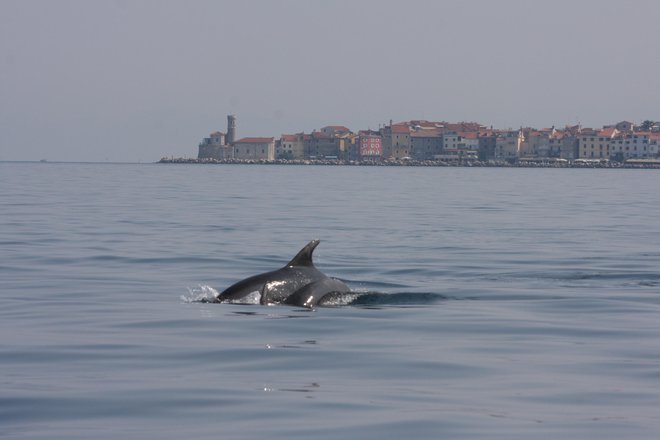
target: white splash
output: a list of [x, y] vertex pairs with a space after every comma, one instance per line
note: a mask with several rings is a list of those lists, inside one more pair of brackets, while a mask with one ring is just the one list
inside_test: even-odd
[[181, 300], [186, 303], [189, 303], [205, 301], [213, 301], [219, 296], [219, 292], [215, 289], [207, 285], [201, 285], [195, 288], [188, 288], [189, 295], [181, 295]]
[[322, 305], [325, 306], [336, 307], [349, 305], [364, 293], [357, 292], [350, 292], [352, 293], [347, 293], [336, 296], [332, 296], [329, 299], [322, 301]]

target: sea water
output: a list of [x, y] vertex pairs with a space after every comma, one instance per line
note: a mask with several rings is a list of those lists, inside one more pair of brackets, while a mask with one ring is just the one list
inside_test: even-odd
[[[23, 439], [229, 439], [568, 438], [585, 439], [658, 438], [660, 428], [660, 171], [634, 170], [114, 164], [0, 163], [0, 437]], [[242, 278], [282, 266], [311, 239], [323, 240], [315, 252], [316, 266], [326, 274], [343, 279], [356, 293], [353, 302], [310, 310], [286, 306], [211, 304], [200, 302]]]

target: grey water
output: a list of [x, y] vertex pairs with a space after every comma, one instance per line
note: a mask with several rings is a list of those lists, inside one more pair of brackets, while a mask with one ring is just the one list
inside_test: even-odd
[[[660, 172], [651, 170], [534, 169], [27, 163], [0, 163], [0, 437], [22, 439], [211, 439], [464, 438], [469, 439], [658, 438], [660, 426]], [[343, 280], [357, 293], [352, 302], [309, 310], [294, 307], [202, 303], [205, 299], [246, 276], [280, 267], [314, 237], [323, 240], [314, 254], [317, 268]]]

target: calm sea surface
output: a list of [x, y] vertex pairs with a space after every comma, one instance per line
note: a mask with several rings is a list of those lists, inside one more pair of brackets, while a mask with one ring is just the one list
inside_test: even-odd
[[[643, 439], [660, 437], [660, 171], [644, 170], [410, 168], [0, 163], [0, 437], [22, 439], [346, 439], [455, 438], [478, 439]], [[342, 279], [358, 294], [351, 304], [307, 310], [285, 306], [210, 304], [199, 302], [246, 276], [280, 267], [314, 237], [323, 241], [314, 254], [317, 268]]]

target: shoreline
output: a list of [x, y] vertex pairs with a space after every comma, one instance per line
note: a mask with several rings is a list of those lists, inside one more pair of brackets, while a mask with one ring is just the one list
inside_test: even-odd
[[227, 165], [287, 165], [310, 166], [328, 166], [411, 167], [446, 167], [509, 168], [588, 168], [593, 169], [597, 168], [630, 169], [660, 169], [660, 160], [646, 160], [642, 159], [624, 162], [596, 161], [584, 161], [560, 162], [552, 160], [547, 161], [531, 160], [518, 160], [513, 162], [492, 160], [486, 161], [473, 160], [469, 161], [412, 160], [359, 161], [345, 160], [282, 160], [251, 160], [229, 159], [220, 160], [214, 159], [179, 158], [169, 158], [163, 157], [156, 164], [186, 164]]

